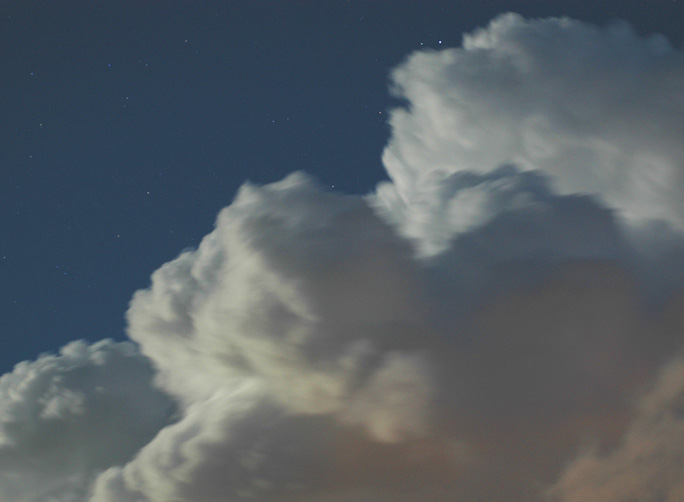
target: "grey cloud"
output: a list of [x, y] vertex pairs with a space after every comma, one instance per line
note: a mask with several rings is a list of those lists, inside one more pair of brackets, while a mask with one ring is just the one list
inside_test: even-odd
[[674, 502], [684, 497], [684, 394], [684, 360], [680, 357], [665, 367], [650, 390], [640, 397], [636, 416], [619, 445], [608, 453], [603, 453], [595, 448], [581, 455], [570, 464], [554, 487], [549, 490], [550, 500], [567, 502], [580, 501], [592, 502], [597, 501], [613, 502], [629, 500]]

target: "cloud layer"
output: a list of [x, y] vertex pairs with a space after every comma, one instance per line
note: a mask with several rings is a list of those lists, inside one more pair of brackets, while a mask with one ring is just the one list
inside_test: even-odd
[[681, 355], [684, 298], [683, 179], [684, 56], [660, 38], [641, 39], [622, 23], [605, 29], [566, 19], [530, 20], [506, 14], [464, 39], [462, 48], [414, 54], [393, 73], [394, 91], [407, 105], [391, 113], [392, 136], [382, 158], [392, 180], [365, 197], [330, 193], [300, 172], [268, 186], [244, 185], [200, 245], [154, 271], [150, 287], [134, 294], [127, 316], [131, 343], [71, 343], [58, 354], [23, 363], [0, 381], [0, 498], [16, 501], [165, 502], [263, 501], [267, 502], [472, 501], [678, 500], [682, 497], [684, 376]]

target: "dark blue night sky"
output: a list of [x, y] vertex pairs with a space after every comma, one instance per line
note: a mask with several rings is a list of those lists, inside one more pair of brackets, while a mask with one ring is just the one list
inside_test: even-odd
[[336, 191], [366, 194], [385, 176], [380, 157], [389, 134], [384, 114], [395, 105], [387, 89], [389, 71], [414, 50], [460, 45], [462, 33], [484, 25], [499, 12], [514, 11], [533, 17], [564, 15], [601, 24], [618, 17], [630, 21], [640, 33], [660, 32], [681, 48], [683, 2], [611, 1], [589, 2], [563, 1], [385, 1], [245, 1], [241, 2], [113, 1], [98, 0], [89, 2], [5, 1], [0, 8], [0, 280], [0, 333], [2, 340], [1, 371], [7, 371], [15, 363], [55, 349], [72, 339], [125, 338], [124, 314], [133, 291], [148, 285], [151, 272], [209, 233], [219, 209], [229, 204], [237, 188], [246, 180], [261, 183], [272, 182], [295, 170], [305, 170]]

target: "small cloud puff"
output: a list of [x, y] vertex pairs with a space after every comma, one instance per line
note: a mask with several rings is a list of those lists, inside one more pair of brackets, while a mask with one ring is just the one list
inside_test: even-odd
[[125, 463], [167, 423], [174, 407], [171, 401], [151, 385], [153, 371], [147, 359], [140, 355], [133, 344], [104, 340], [91, 345], [79, 340], [64, 346], [58, 355], [42, 355], [36, 361], [19, 363], [13, 371], [0, 377], [0, 499], [35, 502], [48, 500], [63, 501], [85, 500], [91, 484], [98, 473], [111, 466]]

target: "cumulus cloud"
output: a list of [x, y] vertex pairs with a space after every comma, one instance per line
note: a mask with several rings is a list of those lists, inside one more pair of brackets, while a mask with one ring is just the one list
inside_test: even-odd
[[116, 343], [106, 340], [90, 345], [82, 341], [73, 342], [63, 347], [58, 355], [43, 355], [35, 361], [19, 363], [13, 371], [0, 378], [0, 499], [25, 502], [61, 501], [85, 501], [91, 483], [99, 472], [111, 466], [125, 463], [167, 423], [174, 407], [170, 399], [151, 386], [153, 372], [149, 363], [131, 343]]
[[464, 36], [462, 47], [435, 52], [417, 52], [393, 72], [394, 93], [409, 105], [392, 113], [390, 123], [394, 134], [382, 157], [392, 182], [379, 187], [377, 200], [391, 218], [398, 222], [406, 235], [420, 239], [426, 254], [444, 249], [444, 235], [435, 236], [431, 225], [451, 206], [450, 222], [439, 226], [451, 235], [491, 214], [491, 210], [458, 210], [458, 206], [488, 206], [478, 191], [459, 191], [456, 198], [444, 184], [455, 171], [489, 172], [509, 162], [528, 170], [540, 170], [552, 175], [555, 185], [564, 193], [595, 193], [630, 219], [665, 218], [681, 229], [684, 225], [684, 149], [680, 139], [684, 134], [684, 99], [681, 83], [684, 79], [684, 55], [659, 35], [645, 39], [636, 35], [626, 23], [616, 23], [605, 29], [569, 19], [525, 20], [513, 13], [495, 18], [488, 27]]
[[162, 502], [262, 501], [266, 502], [457, 501], [560, 501], [682, 498], [682, 361], [667, 362], [682, 343], [684, 256], [682, 188], [684, 58], [661, 38], [640, 39], [624, 23], [602, 28], [566, 19], [528, 20], [505, 14], [464, 39], [462, 48], [414, 54], [393, 73], [395, 92], [407, 105], [391, 113], [392, 136], [383, 156], [391, 180], [366, 197], [330, 193], [302, 172], [266, 186], [244, 185], [201, 244], [155, 271], [149, 287], [134, 294], [127, 316], [130, 343], [71, 344], [59, 354], [24, 363], [0, 380], [0, 463], [20, 458], [0, 478], [0, 495], [17, 501]]
[[591, 197], [555, 194], [542, 175], [505, 168], [488, 177], [471, 176], [473, 185], [503, 178], [511, 192], [528, 190], [524, 203], [503, 203], [494, 217], [461, 234], [440, 257], [413, 259], [413, 248], [372, 210], [363, 197], [327, 193], [301, 173], [264, 187], [247, 185], [217, 219], [216, 229], [194, 250], [188, 251], [155, 272], [150, 288], [136, 293], [128, 313], [129, 333], [157, 368], [157, 383], [183, 406], [179, 421], [163, 430], [126, 465], [112, 467], [96, 481], [93, 502], [127, 501], [302, 500], [467, 500], [486, 494], [487, 500], [527, 500], [541, 482], [550, 483], [590, 432], [616, 442], [630, 412], [626, 402], [665, 359], [665, 352], [676, 345], [677, 327], [664, 321], [657, 327], [647, 315], [662, 317], [660, 311], [642, 311], [641, 287], [624, 256], [637, 256], [613, 213]]
[[298, 173], [282, 181], [265, 187], [243, 186], [234, 203], [219, 215], [215, 231], [204, 239], [196, 251], [187, 252], [152, 275], [152, 288], [136, 293], [128, 313], [130, 336], [157, 365], [164, 388], [185, 402], [194, 402], [230, 385], [241, 385], [245, 379], [265, 384], [282, 403], [295, 412], [312, 413], [336, 412], [347, 397], [348, 389], [359, 384], [357, 376], [368, 371], [369, 361], [380, 349], [401, 348], [409, 333], [420, 314], [420, 293], [415, 266], [410, 259], [410, 248], [383, 223], [360, 198], [323, 193], [308, 177]]

